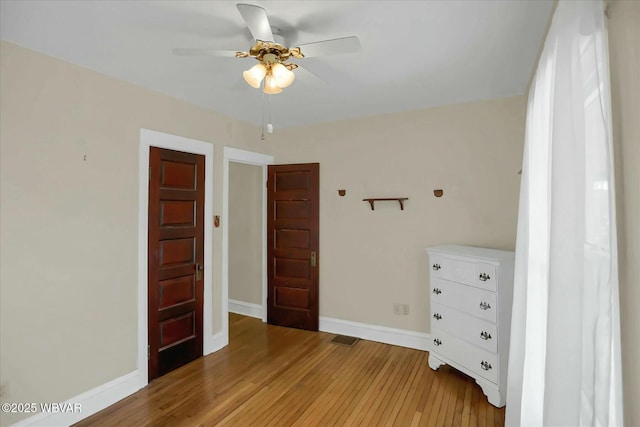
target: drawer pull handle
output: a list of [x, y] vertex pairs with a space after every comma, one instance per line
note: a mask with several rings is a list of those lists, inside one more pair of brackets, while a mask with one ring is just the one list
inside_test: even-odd
[[438, 288], [434, 288], [432, 292], [437, 295], [441, 294], [443, 292]]
[[480, 334], [480, 337], [484, 340], [488, 340], [492, 338], [490, 334], [488, 332], [484, 331]]
[[434, 345], [437, 346], [443, 345], [442, 344], [441, 340], [436, 338], [436, 339], [433, 340]]
[[435, 318], [437, 320], [441, 320], [442, 318], [442, 317], [439, 313], [435, 313], [433, 316], [433, 318]]
[[481, 273], [479, 276], [479, 280], [483, 281], [483, 282], [491, 279], [491, 278], [488, 274], [484, 273]]
[[490, 363], [486, 361], [483, 360], [481, 363], [481, 368], [486, 371], [487, 371], [493, 368], [492, 367]]
[[432, 269], [436, 271], [437, 271], [441, 269], [441, 266], [438, 264], [433, 264]]
[[480, 308], [483, 310], [487, 310], [491, 308], [490, 304], [484, 301], [480, 303]]

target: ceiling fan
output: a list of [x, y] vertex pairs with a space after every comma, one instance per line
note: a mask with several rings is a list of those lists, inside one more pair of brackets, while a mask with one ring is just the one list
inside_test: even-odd
[[227, 50], [188, 48], [173, 48], [173, 54], [183, 56], [208, 55], [221, 57], [254, 58], [259, 62], [243, 73], [244, 80], [254, 88], [262, 87], [265, 94], [277, 94], [292, 83], [295, 78], [294, 70], [300, 67], [296, 64], [288, 61], [292, 58], [298, 59], [335, 54], [356, 52], [360, 50], [360, 43], [358, 38], [354, 36], [333, 39], [304, 44], [289, 48], [284, 45], [284, 39], [279, 33], [278, 29], [271, 26], [265, 9], [259, 6], [249, 4], [237, 3], [237, 8], [245, 22], [255, 42], [248, 52]]

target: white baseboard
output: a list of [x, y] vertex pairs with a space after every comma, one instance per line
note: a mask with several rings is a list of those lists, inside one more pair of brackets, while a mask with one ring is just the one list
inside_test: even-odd
[[142, 378], [140, 372], [136, 370], [74, 397], [66, 401], [59, 406], [64, 407], [66, 406], [80, 409], [79, 411], [69, 412], [46, 413], [42, 412], [26, 419], [20, 421], [11, 427], [36, 426], [48, 427], [61, 426], [69, 426], [82, 420], [136, 392], [147, 385], [146, 378]]
[[363, 339], [420, 350], [429, 351], [430, 334], [393, 328], [325, 317], [320, 316], [319, 331], [356, 337]]
[[228, 308], [229, 312], [230, 312], [256, 318], [263, 319], [263, 309], [262, 305], [245, 302], [237, 300], [229, 299], [228, 302]]
[[224, 331], [216, 334], [211, 337], [205, 344], [203, 351], [203, 357], [209, 354], [217, 351], [228, 345], [228, 334], [225, 334]]

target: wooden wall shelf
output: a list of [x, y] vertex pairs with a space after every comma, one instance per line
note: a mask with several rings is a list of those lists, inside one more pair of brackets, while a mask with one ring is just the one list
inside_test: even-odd
[[409, 199], [405, 197], [403, 198], [366, 198], [362, 200], [365, 201], [369, 202], [370, 206], [371, 206], [371, 210], [375, 210], [375, 202], [378, 201], [398, 201], [400, 205], [401, 210], [404, 210], [404, 207], [403, 202]]

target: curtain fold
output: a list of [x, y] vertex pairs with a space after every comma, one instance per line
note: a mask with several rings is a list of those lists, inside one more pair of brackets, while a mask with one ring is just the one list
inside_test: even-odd
[[507, 399], [506, 426], [622, 426], [621, 371], [613, 157], [612, 150], [608, 54], [602, 1], [560, 1], [554, 15], [529, 95], [516, 248], [516, 264]]

